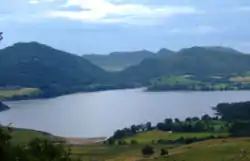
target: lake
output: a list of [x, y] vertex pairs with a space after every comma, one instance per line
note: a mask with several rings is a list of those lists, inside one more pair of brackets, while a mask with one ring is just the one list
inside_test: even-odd
[[0, 122], [3, 124], [13, 123], [13, 126], [17, 127], [28, 128], [50, 132], [50, 133], [61, 136], [74, 137], [89, 137], [108, 136], [112, 135], [115, 130], [134, 124], [144, 123], [150, 121], [154, 124], [165, 119], [167, 117], [184, 119], [185, 117], [200, 116], [206, 113], [211, 115], [215, 112], [210, 108], [221, 102], [228, 102], [245, 101], [250, 100], [250, 91], [226, 91], [204, 92], [146, 92], [142, 89], [134, 89], [130, 90], [117, 90], [100, 92], [84, 93], [80, 93], [68, 95], [50, 99], [17, 101], [4, 102], [12, 108], [10, 110], [0, 113]]

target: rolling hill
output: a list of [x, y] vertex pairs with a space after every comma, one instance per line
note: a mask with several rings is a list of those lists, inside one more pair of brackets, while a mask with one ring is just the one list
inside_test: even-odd
[[154, 78], [167, 75], [184, 75], [188, 74], [193, 75], [220, 75], [237, 74], [241, 74], [250, 71], [250, 55], [241, 53], [236, 51], [220, 47], [221, 48], [207, 47], [193, 47], [189, 48], [183, 49], [178, 52], [174, 54], [167, 54], [163, 57], [157, 57], [144, 59], [140, 64], [128, 68], [122, 72], [125, 78], [131, 79], [129, 81], [145, 83]]
[[[20, 99], [38, 97], [49, 97], [82, 91], [94, 91], [112, 89], [131, 88], [135, 87], [148, 86], [153, 79], [166, 76], [183, 75], [208, 76], [233, 75], [238, 76], [250, 71], [250, 55], [244, 54], [230, 48], [218, 47], [195, 47], [183, 49], [178, 52], [174, 52], [164, 48], [155, 53], [146, 50], [133, 52], [115, 52], [108, 55], [86, 55], [82, 57], [62, 51], [53, 48], [36, 42], [19, 43], [1, 50], [0, 51], [0, 89], [4, 95], [9, 94], [11, 89], [11, 98], [16, 99]], [[13, 89], [34, 89], [39, 92], [32, 94], [18, 95], [13, 93]], [[91, 62], [110, 70], [119, 70], [126, 68], [125, 70], [118, 72], [108, 72], [101, 68]]]
[[153, 57], [154, 55], [154, 53], [146, 50], [140, 50], [142, 51], [128, 52], [115, 52], [111, 53], [108, 55], [101, 55], [95, 54], [87, 55], [83, 55], [83, 59], [84, 58], [88, 60], [94, 64], [108, 71], [120, 71], [128, 67], [139, 64], [142, 60], [146, 58]]
[[79, 56], [75, 55], [62, 51], [53, 48], [36, 42], [32, 42], [28, 43], [18, 43], [14, 45], [1, 50], [0, 51], [0, 87], [11, 87], [15, 86], [20, 87], [37, 88], [42, 90], [45, 97], [48, 96], [68, 93], [83, 90], [87, 90], [89, 85], [105, 83], [109, 74], [102, 69], [94, 65], [88, 61]]

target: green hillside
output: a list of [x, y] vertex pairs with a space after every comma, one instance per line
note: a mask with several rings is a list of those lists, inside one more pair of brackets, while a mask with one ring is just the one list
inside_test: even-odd
[[18, 43], [10, 47], [0, 50], [0, 87], [14, 87], [37, 88], [41, 90], [44, 97], [50, 96], [54, 96], [58, 95], [72, 92], [88, 90], [88, 85], [99, 84], [106, 84], [109, 74], [100, 68], [92, 64], [88, 61], [79, 56], [64, 52], [45, 45], [34, 42], [29, 43]]
[[39, 89], [35, 88], [16, 88], [10, 89], [6, 88], [4, 89], [0, 89], [0, 100], [13, 99], [16, 97], [22, 96], [20, 97], [26, 96], [28, 99], [28, 97], [32, 97], [35, 96], [33, 97], [40, 95], [41, 91]]
[[[245, 89], [250, 86], [246, 83], [250, 69], [250, 55], [243, 54], [231, 48], [217, 47], [195, 47], [183, 49], [178, 52], [174, 52], [164, 48], [155, 53], [144, 50], [135, 52], [116, 52], [109, 55], [86, 55], [82, 57], [58, 50], [48, 46], [34, 42], [30, 43], [19, 43], [1, 50], [0, 51], [0, 99], [24, 99], [38, 97], [50, 97], [82, 91], [94, 91], [112, 89], [132, 88], [146, 86], [154, 87], [159, 84], [161, 89], [165, 82], [172, 84], [177, 81], [178, 89], [183, 89], [182, 86], [188, 84], [187, 89], [206, 89], [213, 85], [213, 89]], [[108, 72], [103, 69], [115, 71], [125, 69], [119, 72]], [[216, 84], [210, 84], [215, 80], [221, 81]], [[29, 90], [24, 89], [36, 89], [36, 93]], [[184, 76], [192, 75], [193, 79]], [[207, 77], [217, 76], [212, 79]], [[13, 88], [22, 90], [12, 90]], [[221, 82], [222, 79], [227, 82]], [[204, 83], [205, 78], [205, 85], [200, 83]]]
[[129, 68], [122, 72], [129, 81], [140, 82], [146, 84], [152, 79], [163, 76], [174, 75], [195, 75], [202, 76], [223, 75], [236, 74], [240, 75], [250, 71], [250, 55], [230, 51], [226, 50], [222, 50], [223, 48], [216, 49], [218, 48], [195, 47], [184, 49], [175, 54], [169, 54], [164, 57], [158, 57], [145, 59], [138, 65]]

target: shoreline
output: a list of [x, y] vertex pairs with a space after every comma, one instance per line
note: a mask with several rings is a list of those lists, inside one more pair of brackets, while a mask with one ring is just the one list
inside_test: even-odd
[[[21, 101], [34, 100], [43, 100], [56, 98], [63, 97], [69, 95], [75, 94], [88, 93], [101, 92], [105, 92], [117, 90], [127, 90], [142, 89], [142, 91], [147, 92], [160, 92], [158, 93], [165, 92], [215, 92], [219, 91], [223, 92], [232, 91], [250, 91], [250, 89], [229, 89], [219, 90], [221, 89], [215, 90], [203, 90], [185, 89], [151, 89], [148, 87], [139, 87], [135, 88], [118, 88], [102, 90], [88, 91], [81, 91], [64, 94], [56, 95], [58, 96], [46, 97], [39, 97], [39, 96], [24, 98], [25, 97], [13, 98], [9, 98], [1, 99], [0, 101], [5, 102]], [[8, 111], [11, 107], [8, 109], [7, 109]], [[0, 112], [4, 112], [2, 111], [0, 110]]]
[[66, 140], [66, 144], [71, 145], [90, 145], [99, 144], [107, 140], [107, 137], [103, 137], [89, 138], [79, 138], [65, 137], [61, 137]]
[[140, 87], [134, 87], [136, 88], [130, 87], [132, 88], [114, 88], [99, 90], [95, 90], [83, 91], [85, 90], [81, 91], [73, 92], [63, 94], [59, 94], [55, 96], [47, 97], [39, 96], [35, 96], [25, 97], [19, 96], [15, 98], [12, 97], [8, 98], [4, 98], [3, 100], [3, 97], [0, 101], [5, 102], [13, 101], [17, 101], [34, 100], [43, 100], [56, 98], [65, 96], [74, 94], [89, 93], [100, 92], [104, 92], [118, 90], [127, 90], [140, 89]]
[[[107, 140], [109, 138], [107, 137], [95, 137], [91, 138], [79, 137], [72, 137], [58, 136], [48, 132], [38, 130], [23, 128], [14, 127], [10, 127], [11, 130], [16, 131], [20, 131], [35, 132], [39, 133], [43, 135], [48, 139], [54, 142], [55, 143], [59, 143], [67, 145], [90, 145], [99, 144]], [[0, 124], [0, 127], [7, 128], [7, 126], [1, 126]]]

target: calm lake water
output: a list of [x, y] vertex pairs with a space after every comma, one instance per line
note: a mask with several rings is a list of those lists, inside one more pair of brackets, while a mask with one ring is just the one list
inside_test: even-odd
[[175, 118], [176, 117], [182, 119], [191, 116], [200, 116], [206, 113], [213, 114], [212, 107], [221, 102], [226, 102], [245, 101], [250, 100], [250, 91], [204, 92], [144, 92], [143, 89], [135, 89], [131, 90], [119, 90], [100, 92], [74, 94], [51, 99], [22, 101], [4, 102], [12, 108], [10, 110], [0, 113], [0, 122], [3, 124], [13, 123], [13, 126], [46, 131], [59, 136], [80, 137], [86, 137], [109, 136], [116, 130], [124, 127], [149, 121], [156, 123], [163, 120], [167, 117]]

